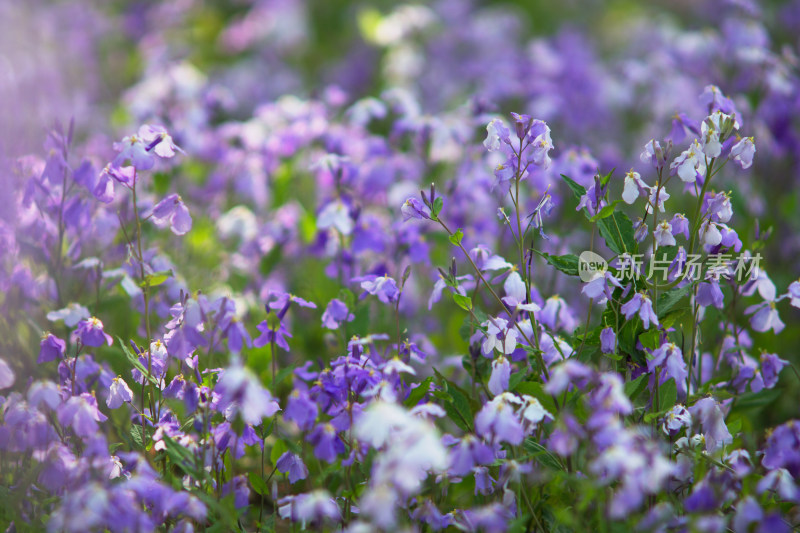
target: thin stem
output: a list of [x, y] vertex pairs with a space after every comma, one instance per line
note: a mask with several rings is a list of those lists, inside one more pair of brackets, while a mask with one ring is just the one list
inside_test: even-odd
[[[515, 320], [514, 325], [518, 331], [530, 346], [535, 345], [534, 351], [537, 358], [537, 362], [542, 370], [547, 380], [549, 380], [549, 372], [545, 364], [540, 351], [536, 329], [535, 319], [531, 313], [531, 321], [533, 325], [533, 329], [535, 344]], [[505, 309], [505, 305], [489, 283], [487, 282], [482, 273], [470, 256], [468, 251], [464, 248], [463, 244], [459, 243], [457, 245], [469, 262], [473, 269], [495, 299]], [[441, 219], [437, 218], [436, 220], [450, 236], [454, 234]]]

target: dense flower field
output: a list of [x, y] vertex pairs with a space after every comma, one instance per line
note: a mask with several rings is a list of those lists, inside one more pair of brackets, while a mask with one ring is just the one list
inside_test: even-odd
[[0, 373], [0, 525], [6, 531], [554, 531], [682, 531], [787, 532], [800, 527], [800, 310], [800, 71], [800, 2], [758, 5], [748, 0], [660, 3], [612, 1], [533, 7], [527, 3], [450, 0], [413, 4], [343, 0], [181, 0], [173, 2], [11, 0], [0, 5]]

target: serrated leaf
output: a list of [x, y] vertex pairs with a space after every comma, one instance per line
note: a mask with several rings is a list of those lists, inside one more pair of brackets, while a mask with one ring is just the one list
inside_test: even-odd
[[408, 396], [404, 402], [405, 407], [411, 407], [416, 406], [423, 397], [428, 393], [430, 389], [430, 385], [433, 381], [433, 377], [429, 377], [424, 380], [415, 388], [411, 390]]
[[632, 402], [647, 388], [648, 382], [648, 374], [643, 374], [634, 380], [625, 383], [624, 389], [627, 396]]
[[632, 254], [636, 252], [638, 248], [634, 235], [634, 231], [633, 224], [629, 217], [620, 211], [615, 211], [612, 215], [597, 221], [597, 225], [601, 235], [604, 239], [608, 248], [617, 254], [627, 253]]
[[579, 258], [573, 254], [568, 254], [557, 256], [536, 251], [540, 256], [544, 258], [547, 263], [553, 266], [560, 271], [568, 275], [575, 276], [579, 275]]
[[616, 207], [620, 202], [620, 200], [617, 200], [612, 203], [603, 207], [601, 210], [589, 219], [592, 222], [596, 222], [600, 220], [604, 219], [610, 216], [614, 213]]
[[685, 296], [694, 289], [691, 284], [683, 287], [671, 290], [659, 296], [656, 303], [657, 311], [657, 316], [660, 318], [664, 316]]
[[586, 192], [586, 188], [579, 184], [567, 176], [563, 174], [561, 174], [562, 179], [564, 180], [572, 191], [576, 198], [580, 199]]
[[128, 346], [124, 343], [120, 337], [117, 337], [117, 339], [120, 344], [122, 348], [123, 352], [130, 363], [144, 376], [154, 385], [159, 385], [158, 380], [156, 380], [142, 363], [138, 359]]

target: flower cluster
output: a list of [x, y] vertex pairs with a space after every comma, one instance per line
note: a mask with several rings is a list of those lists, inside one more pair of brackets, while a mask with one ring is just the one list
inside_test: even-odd
[[[686, 6], [698, 31], [635, 12], [597, 30], [556, 29], [549, 37], [530, 37], [519, 13], [502, 2], [487, 8], [462, 0], [398, 5], [388, 14], [358, 5], [358, 37], [332, 50], [314, 45], [322, 11], [306, 2], [254, 0], [232, 9], [190, 0], [179, 5], [110, 6], [104, 14], [87, 8], [82, 51], [136, 45], [141, 78], [98, 109], [116, 108], [111, 121], [79, 113], [67, 127], [57, 123], [48, 131], [43, 150], [26, 156], [0, 132], [0, 311], [0, 524], [9, 531], [437, 531], [791, 531], [800, 525], [800, 427], [796, 407], [800, 282], [797, 277], [798, 189], [800, 74], [788, 37], [800, 21], [798, 9], [785, 8], [782, 29], [746, 0]], [[0, 20], [25, 21], [15, 7], [0, 8]], [[66, 7], [32, 0], [44, 17]], [[305, 86], [321, 57], [332, 61]], [[196, 31], [184, 31], [185, 20], [203, 21]], [[96, 28], [125, 28], [111, 36]]]

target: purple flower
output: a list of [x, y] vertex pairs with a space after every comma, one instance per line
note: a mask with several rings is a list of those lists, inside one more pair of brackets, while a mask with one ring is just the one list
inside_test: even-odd
[[299, 426], [301, 430], [307, 431], [313, 426], [318, 414], [318, 409], [317, 405], [309, 396], [307, 391], [299, 389], [295, 389], [289, 394], [286, 409], [282, 417], [286, 420], [295, 422]]
[[399, 296], [399, 290], [394, 279], [386, 275], [382, 276], [369, 275], [354, 281], [361, 281], [361, 287], [368, 293], [377, 296], [380, 301], [387, 304], [395, 302]]
[[124, 380], [119, 377], [115, 377], [110, 385], [109, 392], [106, 402], [108, 407], [112, 409], [117, 409], [124, 403], [132, 402], [133, 397], [133, 393]]
[[169, 225], [172, 232], [177, 235], [183, 235], [189, 231], [192, 227], [192, 219], [188, 209], [183, 202], [180, 196], [176, 194], [170, 194], [153, 207], [152, 214], [152, 218], [158, 227], [162, 227]]
[[750, 323], [754, 330], [760, 332], [765, 332], [772, 329], [775, 334], [779, 333], [784, 329], [785, 325], [780, 318], [777, 311], [775, 301], [769, 301], [750, 306], [745, 309], [745, 314], [750, 314], [754, 315], [750, 319]]
[[91, 317], [90, 319], [79, 322], [77, 328], [74, 333], [79, 339], [83, 345], [91, 347], [99, 347], [106, 343], [109, 347], [113, 343], [112, 338], [103, 331], [103, 324], [97, 317]]
[[15, 374], [7, 363], [2, 359], [0, 359], [0, 390], [4, 389], [9, 388], [14, 384], [15, 380]]
[[733, 439], [725, 423], [724, 417], [718, 403], [711, 397], [699, 399], [689, 410], [694, 420], [699, 421], [706, 443], [707, 452], [711, 452], [723, 447], [723, 445], [732, 443]]
[[332, 299], [329, 303], [322, 315], [322, 323], [324, 327], [334, 330], [338, 329], [342, 323], [354, 320], [355, 316], [354, 314], [349, 312], [349, 310], [345, 303], [338, 299]]
[[511, 366], [508, 360], [501, 355], [492, 362], [492, 369], [491, 376], [488, 383], [488, 389], [495, 396], [500, 394], [508, 389], [511, 370]]
[[692, 417], [688, 410], [682, 404], [677, 404], [668, 411], [664, 416], [662, 426], [662, 430], [668, 435], [677, 431], [684, 427], [689, 428], [692, 424]]
[[519, 418], [512, 404], [520, 405], [521, 401], [513, 394], [504, 392], [485, 404], [475, 417], [475, 427], [477, 434], [493, 442], [507, 442], [513, 445], [517, 445], [521, 443], [524, 436], [524, 431]]
[[616, 335], [612, 327], [606, 327], [601, 331], [600, 336], [601, 349], [602, 353], [606, 354], [610, 354], [615, 353], [616, 349]]
[[289, 483], [293, 484], [299, 480], [305, 479], [309, 473], [307, 468], [301, 458], [290, 452], [286, 452], [280, 456], [280, 457], [276, 463], [276, 467], [281, 473], [288, 474]]
[[268, 321], [264, 320], [255, 327], [261, 332], [260, 336], [253, 340], [253, 345], [256, 347], [262, 347], [270, 344], [273, 342], [286, 351], [289, 351], [289, 346], [286, 337], [292, 338], [292, 336], [288, 331], [283, 322], [280, 323], [277, 330], [273, 330], [270, 326]]
[[705, 156], [700, 145], [696, 139], [695, 139], [687, 150], [681, 154], [671, 163], [670, 167], [673, 175], [677, 174], [683, 182], [694, 184], [697, 180], [698, 174], [704, 174], [706, 170], [705, 160]]
[[314, 445], [314, 453], [316, 457], [329, 463], [335, 462], [339, 454], [345, 453], [345, 449], [344, 445], [339, 438], [335, 429], [331, 423], [317, 425], [308, 437], [308, 441]]
[[341, 519], [341, 513], [339, 507], [326, 490], [316, 490], [313, 492], [300, 494], [286, 497], [278, 501], [280, 518], [288, 519], [294, 522], [321, 524], [326, 521], [339, 522]]
[[61, 339], [49, 333], [41, 339], [40, 350], [37, 362], [39, 364], [56, 360], [61, 359], [64, 357], [66, 350], [66, 343]]
[[236, 476], [230, 481], [222, 485], [222, 495], [226, 496], [233, 493], [234, 499], [234, 507], [237, 509], [242, 509], [248, 506], [250, 491], [246, 476]]
[[63, 426], [68, 426], [72, 428], [76, 435], [85, 439], [93, 436], [97, 433], [98, 427], [98, 422], [104, 421], [108, 418], [99, 411], [94, 396], [88, 393], [83, 393], [80, 395], [71, 397], [67, 402], [58, 407], [57, 416], [59, 423]]
[[762, 353], [760, 358], [761, 362], [761, 372], [765, 388], [773, 388], [777, 383], [779, 374], [783, 368], [789, 364], [789, 362], [780, 358], [776, 354], [768, 353]]
[[236, 364], [224, 371], [215, 388], [215, 392], [220, 395], [218, 407], [221, 412], [231, 408], [233, 413], [239, 412], [246, 424], [259, 425], [264, 417], [272, 417], [280, 408], [278, 404], [250, 371], [242, 366]]
[[469, 473], [475, 465], [487, 464], [491, 463], [495, 457], [490, 447], [473, 435], [467, 434], [451, 449], [449, 470], [452, 476], [463, 476]]
[[786, 468], [796, 479], [800, 476], [800, 421], [792, 420], [775, 428], [769, 436], [764, 447], [764, 455], [762, 461], [762, 465], [768, 469]]
[[573, 359], [567, 359], [554, 367], [550, 373], [550, 379], [546, 384], [544, 388], [549, 394], [558, 395], [565, 391], [572, 385], [583, 388], [587, 385], [594, 373], [593, 369], [578, 361]]
[[644, 325], [645, 329], [649, 329], [651, 323], [657, 326], [659, 325], [658, 319], [652, 307], [652, 303], [649, 297], [642, 292], [638, 292], [626, 303], [621, 307], [621, 311], [625, 314], [626, 319], [630, 320], [634, 315], [638, 314]]
[[430, 219], [430, 211], [428, 207], [423, 204], [420, 200], [414, 197], [409, 197], [401, 207], [401, 212], [403, 216], [403, 222], [413, 218], [416, 219]]
[[663, 385], [669, 378], [674, 379], [679, 393], [682, 396], [686, 394], [686, 381], [688, 373], [682, 352], [675, 343], [664, 343], [659, 348], [652, 352], [652, 358], [647, 363], [648, 372], [653, 373], [657, 367], [664, 369], [660, 377], [660, 381]]
[[672, 226], [668, 221], [664, 220], [655, 227], [654, 236], [657, 246], [672, 246], [677, 244], [673, 234], [673, 230]]

